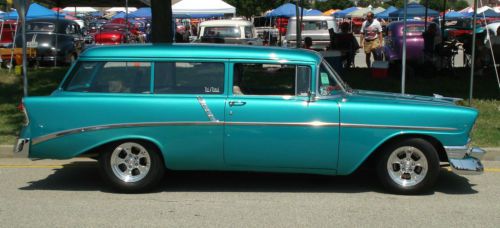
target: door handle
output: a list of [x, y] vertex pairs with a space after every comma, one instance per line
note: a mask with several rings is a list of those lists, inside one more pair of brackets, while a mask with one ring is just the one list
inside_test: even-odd
[[229, 101], [229, 106], [243, 106], [247, 103], [246, 102], [242, 101]]

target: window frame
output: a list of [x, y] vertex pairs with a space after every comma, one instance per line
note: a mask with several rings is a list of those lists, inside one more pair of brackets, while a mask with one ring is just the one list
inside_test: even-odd
[[[151, 75], [152, 73], [151, 84], [151, 94], [158, 96], [200, 96], [204, 97], [208, 96], [212, 97], [213, 96], [227, 96], [228, 92], [228, 82], [229, 74], [228, 70], [229, 70], [227, 59], [193, 59], [178, 58], [174, 59], [158, 59], [152, 60], [152, 68]], [[219, 63], [223, 64], [224, 68], [224, 73], [223, 80], [224, 78], [223, 87], [223, 92], [218, 94], [212, 94], [190, 93], [181, 94], [183, 93], [176, 94], [172, 93], [155, 93], [155, 67], [156, 63], [163, 63], [161, 62], [178, 63], [176, 62], [189, 63]]]
[[[314, 82], [314, 78], [316, 74], [314, 70], [315, 70], [314, 64], [307, 62], [290, 61], [284, 62], [276, 61], [242, 60], [231, 60], [231, 64], [229, 64], [230, 71], [229, 81], [228, 79], [229, 87], [228, 95], [235, 98], [238, 97], [245, 98], [243, 97], [262, 98], [284, 98], [282, 97], [297, 99], [307, 99], [309, 96], [301, 96], [297, 95], [297, 77], [298, 73], [297, 68], [300, 66], [309, 68], [310, 74], [309, 79], [309, 83], [308, 87], [311, 94], [315, 89], [311, 87], [315, 84]], [[294, 80], [295, 86], [295, 95], [266, 95], [244, 94], [240, 95], [234, 94], [233, 88], [234, 84], [234, 69], [236, 64], [262, 64], [285, 65], [295, 65], [295, 76]]]
[[[135, 59], [110, 59], [112, 60], [106, 59], [81, 59], [71, 66], [58, 88], [58, 90], [62, 92], [67, 93], [96, 94], [119, 95], [152, 95], [153, 90], [154, 70], [154, 61], [146, 59], [139, 60]], [[149, 93], [122, 93], [102, 92], [98, 92], [70, 91], [66, 90], [69, 85], [74, 77], [75, 74], [79, 67], [82, 63], [89, 63], [87, 62], [103, 63], [105, 64], [109, 62], [125, 62], [130, 63], [134, 62], [149, 63], [150, 65], [150, 71], [149, 75], [150, 79]], [[97, 69], [94, 69], [92, 73], [90, 81], [94, 83], [97, 73]]]

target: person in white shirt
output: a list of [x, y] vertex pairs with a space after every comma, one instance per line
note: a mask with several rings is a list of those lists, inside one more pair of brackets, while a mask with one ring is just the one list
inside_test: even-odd
[[366, 55], [366, 63], [368, 68], [372, 67], [371, 66], [371, 53], [374, 53], [375, 60], [378, 60], [375, 52], [378, 48], [382, 48], [383, 40], [382, 31], [382, 27], [379, 21], [374, 18], [373, 12], [368, 12], [367, 16], [367, 20], [363, 22], [361, 29], [360, 42], [361, 43], [360, 47], [363, 48]]

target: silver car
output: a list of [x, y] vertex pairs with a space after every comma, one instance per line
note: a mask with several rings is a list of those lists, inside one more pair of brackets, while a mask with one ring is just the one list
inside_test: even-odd
[[[302, 23], [302, 32], [301, 36], [303, 41], [305, 38], [310, 37], [313, 42], [312, 49], [321, 50], [327, 47], [330, 43], [330, 35], [328, 29], [332, 28], [335, 33], [338, 33], [338, 27], [334, 20], [334, 18], [330, 16], [304, 16]], [[297, 34], [296, 27], [297, 21], [296, 17], [292, 17], [289, 21], [286, 35], [285, 39], [284, 46], [291, 47], [295, 47]]]

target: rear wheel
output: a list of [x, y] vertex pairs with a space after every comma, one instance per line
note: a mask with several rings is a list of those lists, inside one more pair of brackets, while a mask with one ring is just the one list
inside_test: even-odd
[[400, 194], [417, 194], [429, 190], [434, 184], [438, 176], [439, 170], [439, 158], [435, 149], [430, 143], [423, 139], [417, 138], [411, 138], [395, 143], [385, 147], [382, 155], [379, 159], [377, 165], [377, 172], [382, 185], [390, 191]]
[[113, 144], [109, 147], [100, 155], [99, 160], [102, 175], [107, 182], [115, 189], [122, 192], [127, 192], [131, 193], [136, 192], [144, 192], [149, 190], [156, 186], [162, 179], [165, 171], [163, 160], [155, 146], [143, 141], [125, 141]]

